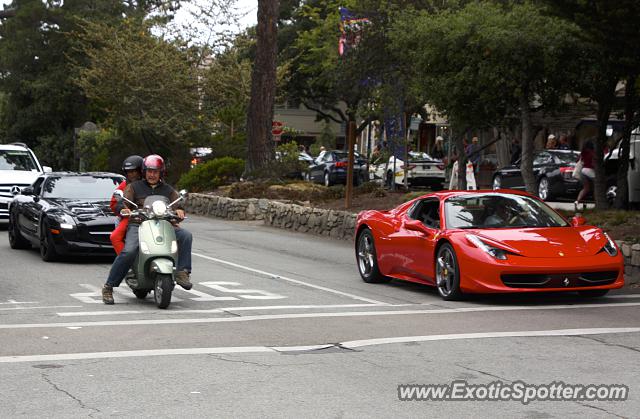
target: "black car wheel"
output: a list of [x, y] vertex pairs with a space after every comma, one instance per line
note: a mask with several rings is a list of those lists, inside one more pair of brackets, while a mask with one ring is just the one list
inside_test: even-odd
[[11, 211], [9, 218], [8, 232], [9, 244], [12, 249], [27, 249], [31, 247], [30, 242], [22, 236], [21, 231], [20, 233], [17, 217], [16, 211]]
[[375, 246], [372, 233], [369, 229], [364, 229], [358, 237], [357, 241], [356, 256], [358, 264], [358, 268], [363, 281], [369, 283], [384, 283], [388, 282], [392, 279], [383, 275], [382, 276], [377, 263], [377, 258]]
[[500, 175], [496, 175], [493, 180], [492, 187], [493, 190], [501, 189], [502, 185], [502, 180]]
[[552, 198], [551, 189], [551, 185], [549, 179], [545, 176], [544, 176], [539, 180], [538, 187], [538, 195], [543, 201], [547, 201], [551, 199]]
[[40, 230], [40, 254], [43, 261], [49, 262], [57, 260], [60, 257], [56, 251], [51, 234], [51, 233], [46, 226], [46, 222], [42, 222]]
[[436, 281], [436, 287], [441, 297], [445, 300], [458, 300], [463, 296], [460, 287], [460, 273], [456, 255], [453, 247], [449, 244], [445, 243], [438, 249], [435, 263]]

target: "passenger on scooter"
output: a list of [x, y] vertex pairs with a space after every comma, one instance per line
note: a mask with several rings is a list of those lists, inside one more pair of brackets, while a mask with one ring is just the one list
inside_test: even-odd
[[[123, 203], [114, 196], [111, 200], [110, 206], [113, 212], [118, 216], [119, 220], [116, 227], [109, 237], [116, 253], [119, 255], [124, 247], [125, 243], [125, 239], [129, 218], [120, 216], [120, 210], [123, 209]], [[124, 191], [124, 190], [127, 185], [141, 179], [142, 173], [143, 158], [137, 155], [133, 155], [126, 158], [122, 164], [122, 171], [126, 178], [116, 189]]]
[[[166, 197], [172, 202], [179, 198], [179, 194], [169, 185], [163, 182], [165, 167], [164, 160], [158, 155], [150, 155], [144, 158], [142, 169], [143, 179], [139, 180], [128, 185], [124, 191], [124, 196], [142, 208], [145, 198], [150, 195], [162, 195]], [[138, 252], [139, 242], [138, 234], [139, 224], [138, 220], [131, 219], [128, 225], [124, 248], [114, 261], [107, 280], [102, 289], [102, 296], [104, 304], [114, 304], [113, 293], [113, 287], [118, 287], [122, 281], [135, 260]], [[191, 268], [192, 233], [175, 225], [178, 245], [178, 257], [175, 278], [177, 284], [188, 290], [193, 287], [189, 279]], [[175, 214], [182, 220], [185, 216], [184, 209], [178, 205]], [[125, 201], [125, 207], [122, 211], [122, 215], [127, 216], [131, 213], [131, 209]]]

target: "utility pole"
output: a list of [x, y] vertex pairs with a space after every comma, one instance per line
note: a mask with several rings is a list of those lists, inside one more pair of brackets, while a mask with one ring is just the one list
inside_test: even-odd
[[347, 178], [345, 196], [345, 208], [348, 209], [352, 206], [353, 188], [354, 164], [355, 156], [354, 150], [355, 144], [356, 125], [355, 121], [351, 120], [348, 125], [348, 157]]

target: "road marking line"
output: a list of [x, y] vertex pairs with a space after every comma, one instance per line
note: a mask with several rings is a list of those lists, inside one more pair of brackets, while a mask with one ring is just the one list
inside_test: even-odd
[[65, 305], [67, 306], [47, 306], [25, 307], [20, 307], [4, 308], [0, 308], [0, 311], [27, 310], [43, 309], [58, 308], [81, 308], [84, 306]]
[[298, 280], [275, 274], [227, 261], [192, 252], [192, 255], [216, 262], [266, 276], [273, 279], [280, 279], [289, 282], [332, 293], [338, 295], [344, 296], [353, 299], [355, 299], [378, 305], [388, 305], [388, 303], [362, 297], [356, 295], [333, 289], [321, 286]]
[[[342, 305], [290, 305], [276, 306], [226, 307], [222, 307], [215, 309], [170, 309], [161, 313], [174, 314], [207, 313], [220, 313], [236, 311], [278, 310], [295, 309], [310, 309], [333, 308], [352, 308], [371, 307], [380, 308], [380, 305], [374, 304], [344, 304]], [[63, 312], [55, 313], [61, 317], [86, 316], [93, 316], [127, 314], [141, 314], [145, 313], [152, 314], [158, 313], [158, 310], [153, 310], [143, 311], [139, 310], [135, 311], [128, 311], [124, 310], [118, 311], [108, 311], [93, 311], [85, 312], [81, 311]], [[383, 307], [394, 307], [423, 306], [427, 304], [401, 304], [395, 305], [382, 306]]]
[[622, 295], [609, 295], [606, 297], [607, 299], [611, 298], [618, 299], [623, 299], [640, 298], [640, 294], [624, 294]]
[[0, 305], [18, 304], [35, 304], [40, 302], [21, 302], [11, 299], [10, 299], [5, 302], [0, 303]]
[[468, 307], [452, 309], [413, 310], [361, 311], [354, 312], [302, 313], [277, 314], [230, 317], [218, 317], [175, 319], [150, 319], [136, 320], [80, 322], [56, 323], [16, 324], [0, 324], [0, 329], [55, 328], [74, 326], [117, 326], [150, 325], [185, 324], [210, 323], [239, 322], [292, 319], [334, 317], [357, 317], [403, 315], [431, 315], [474, 312], [509, 311], [536, 310], [548, 310], [594, 308], [604, 308], [640, 306], [640, 302], [635, 303], [589, 304], [563, 305], [513, 307]]
[[400, 343], [450, 340], [471, 339], [493, 338], [516, 337], [533, 337], [566, 336], [624, 333], [636, 333], [640, 332], [640, 327], [632, 328], [600, 328], [578, 329], [545, 330], [537, 331], [488, 332], [438, 335], [414, 336], [386, 338], [359, 340], [351, 341], [342, 343], [341, 346], [347, 348], [357, 348], [367, 346]]
[[450, 334], [381, 338], [350, 341], [337, 344], [327, 344], [296, 346], [260, 346], [193, 348], [161, 349], [78, 353], [7, 356], [0, 357], [0, 363], [15, 363], [96, 359], [180, 355], [267, 353], [278, 354], [285, 352], [306, 352], [330, 348], [336, 346], [350, 349], [368, 346], [415, 342], [496, 338], [573, 336], [611, 334], [640, 333], [640, 328], [603, 328], [547, 330]]

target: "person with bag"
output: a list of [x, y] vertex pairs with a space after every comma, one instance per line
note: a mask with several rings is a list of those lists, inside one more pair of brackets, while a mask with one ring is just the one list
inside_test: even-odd
[[[576, 211], [580, 203], [592, 190], [595, 177], [594, 162], [594, 145], [592, 141], [587, 141], [583, 146], [578, 164], [576, 166], [576, 170], [581, 162], [582, 164], [578, 171], [579, 177], [582, 181], [583, 186], [578, 195], [577, 199], [574, 204]], [[574, 169], [574, 177], [576, 172]]]

